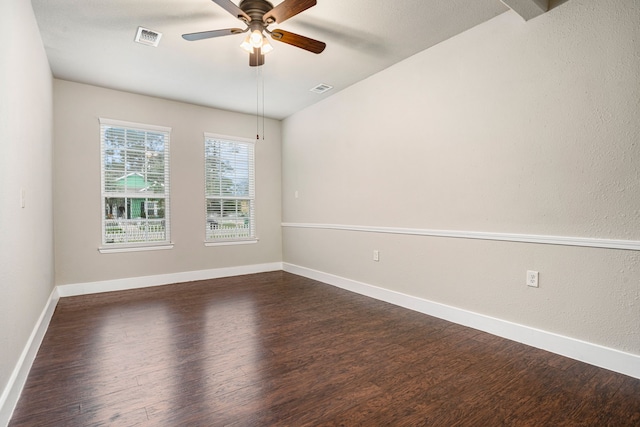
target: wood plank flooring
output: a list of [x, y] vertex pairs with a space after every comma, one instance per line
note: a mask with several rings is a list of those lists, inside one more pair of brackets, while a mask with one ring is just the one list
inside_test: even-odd
[[283, 272], [252, 275], [61, 299], [56, 310], [9, 426], [325, 426], [640, 426], [640, 380], [621, 375]]

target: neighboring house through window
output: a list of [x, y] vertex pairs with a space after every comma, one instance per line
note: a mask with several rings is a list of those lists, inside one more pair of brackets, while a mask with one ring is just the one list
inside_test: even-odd
[[160, 246], [170, 244], [169, 154], [170, 128], [157, 126], [132, 123], [100, 118], [102, 182], [102, 247], [119, 248]]
[[223, 136], [205, 133], [205, 211], [206, 216], [205, 241], [211, 243], [247, 243], [256, 241], [255, 220], [255, 196], [254, 141], [241, 138]]

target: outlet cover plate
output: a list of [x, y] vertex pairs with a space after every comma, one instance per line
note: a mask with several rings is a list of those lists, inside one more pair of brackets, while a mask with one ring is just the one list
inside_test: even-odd
[[539, 285], [538, 283], [539, 275], [538, 271], [536, 271], [528, 270], [527, 273], [526, 278], [526, 282], [527, 286], [534, 287], [538, 287]]

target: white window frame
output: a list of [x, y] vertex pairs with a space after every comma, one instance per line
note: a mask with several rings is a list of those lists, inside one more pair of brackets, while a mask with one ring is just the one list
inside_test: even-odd
[[[204, 132], [204, 165], [205, 173], [204, 216], [205, 246], [231, 245], [256, 243], [258, 240], [256, 232], [255, 197], [255, 140], [245, 138]], [[224, 194], [220, 191], [216, 192], [213, 188], [221, 188], [221, 183], [216, 187], [211, 161], [207, 154], [211, 144], [216, 142], [225, 144], [240, 145], [247, 148], [247, 159], [242, 158], [238, 159], [229, 157], [224, 159], [233, 163], [238, 162], [238, 166], [247, 168], [246, 177], [241, 171], [239, 180], [247, 179], [246, 183], [234, 182], [234, 185], [241, 185], [242, 189], [239, 194]], [[235, 203], [235, 213], [224, 219], [224, 202], [229, 203]], [[211, 205], [218, 201], [220, 213]], [[239, 216], [247, 227], [240, 226]], [[240, 216], [238, 209], [240, 205]], [[231, 227], [235, 224], [236, 228]]]
[[[169, 163], [171, 128], [169, 127], [129, 122], [104, 118], [100, 118], [101, 186], [101, 233], [102, 237], [101, 246], [97, 249], [102, 253], [171, 249], [173, 245], [170, 238], [170, 172]], [[145, 132], [145, 159], [159, 151], [147, 150], [147, 132], [155, 134], [160, 133], [164, 135], [163, 166], [163, 175], [161, 179], [155, 179], [152, 185], [158, 185], [163, 188], [162, 192], [148, 192], [148, 186], [134, 191], [125, 185], [121, 192], [106, 188], [106, 173], [111, 172], [106, 168], [105, 135], [107, 130], [112, 128]], [[155, 203], [147, 199], [164, 199], [164, 215], [160, 218], [149, 218], [146, 207], [148, 203]], [[137, 175], [147, 183], [151, 178], [146, 159], [142, 172], [125, 167], [122, 172], [124, 180], [128, 180], [130, 175]], [[106, 198], [119, 199], [124, 199], [125, 206], [119, 208], [118, 212], [113, 212], [114, 206], [107, 204]], [[131, 214], [125, 210], [134, 203], [139, 206], [141, 218], [130, 218]], [[107, 233], [107, 227], [119, 228], [120, 233]], [[124, 155], [140, 151], [124, 148]], [[125, 211], [124, 218], [119, 215], [123, 207]]]

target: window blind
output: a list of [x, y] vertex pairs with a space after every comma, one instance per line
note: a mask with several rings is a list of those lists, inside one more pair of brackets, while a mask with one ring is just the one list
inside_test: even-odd
[[205, 134], [205, 214], [206, 218], [205, 235], [205, 242], [222, 242], [246, 240], [252, 240], [256, 238], [255, 224], [255, 173], [254, 142], [237, 138], [224, 137], [212, 134]]
[[171, 128], [105, 119], [100, 118], [101, 155], [102, 219], [102, 244], [110, 246], [142, 246], [170, 243], [170, 196], [169, 151]]

